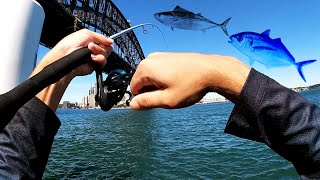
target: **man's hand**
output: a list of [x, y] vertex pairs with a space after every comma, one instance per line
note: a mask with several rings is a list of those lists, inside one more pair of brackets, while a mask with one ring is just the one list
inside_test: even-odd
[[[61, 58], [82, 47], [87, 47], [92, 52], [91, 59], [96, 62], [103, 66], [106, 64], [106, 57], [111, 54], [112, 48], [112, 40], [100, 34], [91, 31], [86, 29], [83, 29], [67, 36], [60, 41], [52, 50], [48, 52], [45, 56], [40, 62], [32, 73], [30, 77], [31, 77], [40, 72], [43, 68]], [[93, 72], [94, 68], [91, 64], [86, 64], [77, 68], [56, 83], [49, 86], [36, 95], [37, 97], [50, 107], [54, 111], [56, 110], [61, 99], [67, 87], [71, 81], [75, 76], [87, 75]]]
[[[74, 51], [83, 47], [87, 47], [92, 53], [92, 60], [102, 65], [102, 66], [106, 64], [106, 57], [111, 54], [113, 40], [107, 37], [97, 33], [91, 31], [87, 29], [83, 29], [69, 35], [64, 38], [50, 51], [46, 55], [39, 63], [36, 68], [33, 72], [31, 76], [32, 76], [41, 71], [44, 67], [61, 58], [69, 54]], [[76, 76], [86, 75], [92, 73], [93, 69], [92, 65], [87, 64], [79, 67], [72, 72], [68, 75], [72, 78]]]
[[224, 56], [199, 54], [193, 53], [154, 53], [141, 62], [136, 71], [132, 79], [130, 86], [133, 94], [136, 95], [131, 101], [130, 106], [134, 109], [141, 110], [159, 107], [164, 108], [180, 108], [192, 105], [199, 101], [208, 92], [213, 91], [225, 96], [232, 100], [236, 101], [237, 96], [239, 95], [245, 82], [250, 70], [248, 67], [235, 58]]

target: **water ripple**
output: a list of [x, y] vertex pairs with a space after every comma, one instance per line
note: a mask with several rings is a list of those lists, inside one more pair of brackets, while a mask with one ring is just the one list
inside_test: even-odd
[[62, 125], [56, 137], [45, 173], [44, 179], [299, 179], [292, 165], [261, 143], [241, 139], [224, 133], [224, 128], [233, 107], [232, 103], [221, 103], [217, 104], [211, 104], [195, 105], [185, 109], [171, 110], [157, 109], [140, 112], [133, 111], [129, 109], [114, 109], [108, 112], [103, 112], [99, 110], [67, 110], [59, 109], [57, 113]]

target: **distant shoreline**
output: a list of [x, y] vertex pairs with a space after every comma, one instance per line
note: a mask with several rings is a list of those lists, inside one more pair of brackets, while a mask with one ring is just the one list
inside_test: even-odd
[[[66, 108], [60, 107], [57, 109], [73, 109], [77, 110], [75, 109], [85, 110], [89, 110], [102, 109], [100, 107], [90, 108]], [[114, 108], [110, 108], [113, 109], [132, 109], [129, 107], [112, 107]]]
[[[223, 103], [231, 102], [228, 100], [222, 100], [224, 101], [220, 101], [204, 102], [200, 102], [194, 104], [196, 105], [203, 105], [208, 104]], [[59, 109], [73, 109], [77, 110], [75, 109], [86, 110], [90, 110], [101, 109], [100, 107], [92, 108], [60, 108], [62, 107], [58, 108]], [[110, 108], [113, 109], [117, 110], [126, 109], [131, 109], [131, 107], [112, 107], [114, 108]]]
[[288, 88], [296, 92], [300, 92], [309, 90], [318, 89], [320, 88], [320, 84], [316, 84], [314, 85], [303, 87], [302, 87]]
[[[301, 92], [311, 90], [318, 89], [320, 88], [320, 84], [316, 84], [314, 85], [302, 87], [288, 88], [296, 92]], [[230, 102], [230, 101], [226, 99], [224, 100], [207, 101], [201, 101], [197, 103], [194, 104], [206, 104], [219, 103]], [[100, 107], [88, 108], [81, 108], [77, 107], [69, 108], [58, 107], [58, 109], [89, 109], [87, 110], [96, 109], [101, 109]], [[110, 108], [113, 109], [132, 109], [129, 107], [112, 107], [114, 108]]]

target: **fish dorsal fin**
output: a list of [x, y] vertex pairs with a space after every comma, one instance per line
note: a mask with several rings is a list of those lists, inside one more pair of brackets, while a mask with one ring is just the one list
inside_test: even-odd
[[270, 33], [270, 29], [268, 29], [262, 33], [261, 34], [269, 37]]
[[177, 12], [191, 12], [187, 10], [180, 7], [181, 6], [176, 6], [174, 10], [172, 11]]
[[203, 15], [201, 13], [197, 13], [199, 14], [195, 14], [201, 16]]
[[276, 38], [275, 40], [274, 38], [274, 42], [278, 44], [282, 44], [282, 42], [280, 38]]

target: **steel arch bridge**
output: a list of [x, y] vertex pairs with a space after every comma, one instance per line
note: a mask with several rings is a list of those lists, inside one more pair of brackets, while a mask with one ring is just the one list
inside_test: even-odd
[[[110, 36], [114, 34], [130, 27], [130, 24], [114, 3], [110, 0], [53, 0], [49, 1], [43, 0], [37, 0], [44, 7], [46, 14], [46, 19], [44, 24], [44, 28], [41, 39], [43, 44], [48, 47], [53, 47], [53, 44], [57, 42], [56, 38], [60, 40], [64, 36], [84, 27], [108, 36]], [[113, 50], [116, 55], [127, 62], [127, 63], [133, 67], [140, 63], [145, 57], [143, 51], [137, 38], [133, 31], [132, 31], [118, 38], [114, 42], [114, 46]], [[57, 30], [61, 34], [57, 34], [55, 39], [49, 39]], [[56, 26], [62, 26], [60, 28]]]

